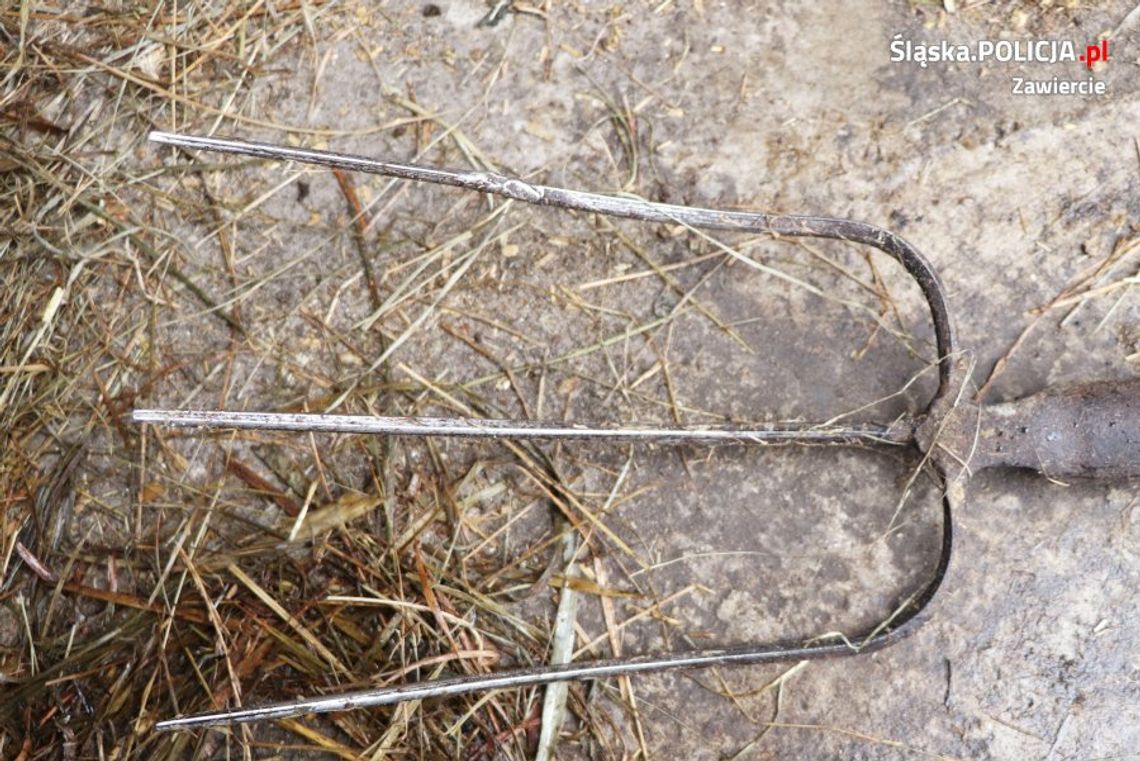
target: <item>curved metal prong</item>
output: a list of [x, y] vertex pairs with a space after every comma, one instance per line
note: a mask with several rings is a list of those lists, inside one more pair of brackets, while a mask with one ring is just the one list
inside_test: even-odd
[[189, 729], [286, 718], [310, 714], [337, 712], [409, 701], [453, 696], [475, 692], [549, 684], [554, 682], [597, 679], [674, 669], [763, 664], [855, 655], [878, 650], [911, 634], [926, 620], [930, 606], [948, 573], [954, 540], [952, 493], [944, 494], [941, 550], [934, 574], [891, 618], [867, 634], [824, 642], [763, 644], [719, 649], [705, 649], [661, 655], [651, 655], [504, 671], [487, 675], [477, 674], [277, 703], [173, 718], [155, 723], [155, 729], [161, 731]]
[[847, 241], [877, 248], [902, 264], [921, 289], [931, 313], [940, 366], [940, 387], [936, 399], [953, 391], [953, 357], [955, 353], [955, 331], [943, 288], [935, 269], [914, 246], [890, 230], [854, 220], [816, 216], [720, 210], [652, 202], [628, 195], [609, 195], [540, 185], [490, 172], [435, 168], [375, 159], [356, 155], [232, 139], [184, 135], [155, 131], [148, 136], [151, 142], [185, 148], [299, 162], [404, 179], [448, 185], [494, 194], [537, 205], [576, 210], [651, 222], [679, 224], [694, 228], [796, 237], [815, 237]]

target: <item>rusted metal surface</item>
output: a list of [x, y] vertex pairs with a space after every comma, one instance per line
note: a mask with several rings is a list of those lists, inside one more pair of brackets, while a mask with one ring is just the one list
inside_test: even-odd
[[1032, 469], [1054, 479], [1088, 478], [1123, 479], [1140, 477], [1140, 378], [1121, 381], [1094, 382], [1047, 390], [1013, 402], [980, 406], [958, 404], [928, 415], [915, 434], [921, 450], [929, 452], [943, 473], [955, 474], [964, 469], [968, 474], [985, 468], [1004, 467]]

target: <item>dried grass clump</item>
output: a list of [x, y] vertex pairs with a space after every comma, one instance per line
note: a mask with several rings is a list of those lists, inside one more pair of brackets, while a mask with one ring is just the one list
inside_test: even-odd
[[[323, 3], [185, 4], [117, 11], [95, 6], [49, 9], [25, 1], [0, 12], [0, 330], [0, 757], [80, 759], [288, 756], [318, 749], [330, 757], [526, 757], [538, 744], [542, 692], [523, 690], [221, 731], [158, 734], [152, 723], [172, 715], [530, 663], [546, 658], [551, 559], [573, 523], [587, 535], [605, 524], [586, 521], [552, 464], [538, 450], [514, 446], [456, 476], [430, 441], [396, 454], [388, 443], [346, 438], [216, 436], [141, 430], [129, 424], [129, 411], [141, 402], [191, 399], [221, 376], [224, 399], [235, 361], [289, 356], [289, 347], [268, 342], [240, 296], [225, 224], [236, 212], [230, 200], [215, 197], [207, 177], [241, 163], [209, 164], [194, 156], [165, 167], [142, 143], [148, 129], [224, 123], [270, 130], [276, 125], [242, 109], [246, 82], [262, 68], [289, 65], [290, 47], [312, 38], [315, 18], [332, 25], [336, 11]], [[320, 405], [338, 397], [345, 407], [370, 410], [378, 393], [404, 400], [408, 413], [429, 402], [479, 406], [475, 393], [390, 381], [386, 362], [377, 362], [369, 384], [329, 385], [329, 398], [254, 397], [254, 406]], [[374, 243], [350, 177], [339, 176], [365, 276], [359, 284], [377, 312], [408, 297], [379, 288], [363, 248]], [[430, 309], [446, 294], [449, 255], [415, 290]], [[569, 701], [583, 731], [609, 744], [620, 730], [594, 727], [576, 686]], [[194, 234], [211, 229], [221, 267], [188, 253]], [[322, 323], [332, 351], [362, 351]], [[550, 499], [562, 505], [572, 522], [549, 520]], [[528, 532], [520, 554], [507, 553], [507, 538]], [[425, 118], [414, 102], [396, 98], [416, 122]], [[380, 325], [381, 342], [401, 335]]]

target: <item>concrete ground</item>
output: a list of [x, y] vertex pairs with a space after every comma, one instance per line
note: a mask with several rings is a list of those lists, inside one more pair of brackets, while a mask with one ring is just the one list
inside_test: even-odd
[[[548, 8], [544, 19], [520, 11], [493, 28], [474, 28], [484, 5], [453, 1], [429, 18], [410, 8], [320, 49], [332, 57], [321, 77], [274, 90], [275, 103], [311, 100], [310, 121], [368, 127], [390, 111], [382, 89], [392, 87], [445, 114], [499, 168], [542, 182], [685, 203], [855, 217], [890, 227], [921, 247], [942, 274], [965, 346], [975, 351], [979, 384], [1026, 330], [988, 394], [990, 401], [1015, 398], [1055, 383], [1136, 375], [1139, 304], [1124, 277], [1136, 274], [1140, 110], [1136, 13], [1127, 2], [1068, 9], [1009, 2], [947, 13], [931, 5], [752, 3], [586, 3]], [[767, 690], [731, 701], [723, 692], [754, 693], [787, 671], [775, 666], [636, 677], [633, 689], [649, 756], [671, 758], [1124, 758], [1140, 749], [1140, 639], [1133, 624], [1140, 610], [1140, 525], [1135, 484], [1059, 484], [1024, 473], [993, 472], [971, 482], [961, 522], [960, 575], [918, 635], [877, 655], [808, 664]], [[748, 419], [824, 419], [896, 391], [932, 358], [913, 290], [892, 264], [835, 245], [811, 246], [892, 293], [915, 347], [875, 328], [866, 313], [719, 259], [677, 271], [679, 293], [653, 277], [583, 290], [582, 284], [647, 268], [603, 223], [521, 208], [511, 212], [524, 226], [451, 302], [522, 328], [554, 356], [672, 312], [684, 292], [734, 328], [739, 341], [692, 307], [667, 326], [523, 382], [532, 406], [573, 420], [668, 420], [676, 406]], [[604, 497], [629, 456], [632, 468], [612, 525], [658, 568], [636, 578], [662, 597], [684, 591], [665, 610], [672, 623], [629, 627], [624, 651], [819, 634], [879, 621], [928, 573], [936, 551], [936, 498], [929, 493], [893, 516], [906, 464], [864, 453], [589, 450], [580, 485]], [[1083, 63], [933, 64], [890, 62], [889, 42], [896, 33], [910, 41], [1065, 38], [1082, 47], [1109, 32], [1111, 59], [1090, 74], [1109, 86], [1103, 97], [1012, 95], [1013, 79], [1085, 78]], [[462, 381], [490, 368], [425, 325], [400, 359], [422, 372]], [[749, 254], [842, 298], [858, 298], [862, 291], [801, 247], [760, 242]], [[691, 235], [614, 223], [658, 261], [671, 264], [714, 249]], [[411, 140], [386, 134], [337, 141], [335, 147], [372, 154], [407, 155]], [[869, 412], [882, 419], [926, 404], [929, 378]], [[459, 201], [450, 192], [417, 188], [402, 209], [445, 208]], [[491, 329], [486, 344], [503, 357], [538, 351]], [[329, 177], [314, 177], [308, 203], [317, 209], [335, 192]], [[599, 711], [615, 699], [613, 686], [580, 693]], [[619, 748], [635, 753], [637, 734], [627, 712]], [[588, 631], [598, 632], [597, 602], [588, 599], [581, 615]], [[599, 552], [612, 569], [630, 563], [611, 545]], [[570, 737], [560, 748], [569, 757], [593, 747]], [[1042, 311], [1069, 288], [1086, 295]], [[456, 150], [429, 159], [462, 164]], [[357, 54], [364, 44], [376, 46], [371, 61]], [[669, 373], [652, 372], [666, 356]]]

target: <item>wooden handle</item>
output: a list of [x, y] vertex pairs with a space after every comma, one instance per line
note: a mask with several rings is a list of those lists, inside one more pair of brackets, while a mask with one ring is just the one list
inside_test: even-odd
[[1057, 478], [1103, 478], [1120, 479], [1140, 477], [1140, 378], [1126, 381], [1098, 382], [1047, 390], [1014, 402], [984, 406], [973, 464], [981, 467], [1002, 466], [1030, 468]]

